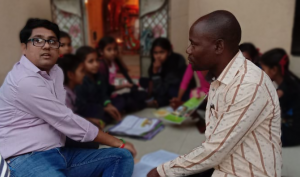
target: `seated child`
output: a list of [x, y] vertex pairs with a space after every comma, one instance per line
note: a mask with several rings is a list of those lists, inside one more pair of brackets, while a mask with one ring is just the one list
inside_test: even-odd
[[114, 38], [108, 36], [101, 39], [98, 44], [97, 50], [100, 57], [100, 74], [108, 80], [111, 85], [113, 85], [116, 77], [117, 72], [121, 72], [126, 79], [127, 79], [128, 83], [120, 86], [115, 86], [117, 90], [124, 88], [130, 88], [130, 93], [116, 94], [112, 95], [111, 97], [113, 104], [121, 99], [125, 101], [124, 111], [131, 112], [140, 110], [146, 107], [147, 92], [138, 90], [138, 86], [134, 84], [127, 71], [126, 65], [120, 60], [118, 48], [117, 44]]
[[128, 74], [128, 69], [123, 60], [119, 57], [119, 53], [117, 44], [114, 38], [109, 36], [106, 36], [99, 40], [97, 48], [98, 54], [99, 54], [101, 63], [100, 68], [100, 72], [103, 74], [108, 74], [109, 78], [109, 81], [113, 86], [116, 76], [117, 73], [121, 73], [127, 80], [130, 85], [134, 85], [133, 81], [132, 80]]
[[[108, 81], [104, 77], [99, 74], [99, 67], [100, 63], [95, 49], [88, 46], [84, 46], [79, 48], [76, 52], [76, 56], [81, 60], [82, 60], [84, 64], [85, 76], [82, 84], [76, 87], [76, 96], [77, 94], [76, 104], [78, 108], [78, 112], [86, 117], [94, 117], [102, 119], [106, 124], [111, 123], [114, 118], [117, 122], [121, 120], [121, 115], [119, 111], [112, 103], [110, 97], [111, 93], [118, 89], [112, 85], [110, 85]], [[120, 100], [119, 104], [121, 105], [119, 109], [123, 109], [123, 104]]]
[[[181, 81], [187, 67], [186, 65], [186, 61], [182, 55], [173, 52], [172, 47], [170, 41], [166, 38], [158, 38], [154, 40], [150, 53], [151, 57], [151, 64], [148, 70], [149, 75], [149, 79], [143, 77], [140, 81], [140, 85], [144, 87], [144, 88], [148, 88], [149, 97], [153, 97], [154, 99], [153, 101], [149, 102], [148, 106], [153, 107], [161, 107], [165, 106], [169, 104], [172, 98], [177, 97], [179, 90]], [[185, 94], [184, 93], [180, 101], [185, 101], [189, 99], [189, 94], [192, 88], [195, 88], [196, 85], [194, 80], [188, 84]]]
[[[70, 108], [74, 113], [77, 113], [77, 106], [75, 105], [76, 99], [76, 95], [74, 92], [75, 87], [78, 85], [82, 84], [82, 82], [84, 75], [84, 69], [83, 62], [74, 55], [70, 54], [65, 54], [63, 57], [58, 60], [58, 64], [61, 69], [63, 70], [64, 76], [64, 84], [66, 92], [66, 106]], [[77, 142], [67, 138], [66, 143], [66, 147], [88, 148], [98, 148], [100, 144], [94, 142], [84, 143]], [[103, 121], [97, 118], [85, 118], [95, 125], [100, 129], [103, 129], [105, 125]]]
[[59, 53], [60, 55], [71, 54], [73, 50], [72, 46], [72, 42], [71, 38], [69, 34], [63, 31], [60, 31], [60, 42], [61, 44], [59, 49]]
[[263, 70], [267, 73], [271, 80], [275, 82], [278, 85], [277, 92], [279, 99], [281, 109], [282, 123], [281, 127], [282, 131], [282, 135], [281, 138], [283, 147], [290, 146], [300, 145], [300, 139], [298, 136], [300, 133], [300, 82], [299, 78], [294, 75], [289, 69], [289, 59], [287, 53], [283, 49], [277, 48], [269, 51], [262, 55], [260, 59], [260, 64]]
[[100, 63], [97, 54], [96, 50], [91, 47], [87, 46], [83, 46], [77, 50], [76, 55], [77, 56], [84, 61], [84, 65], [85, 71], [86, 76], [85, 76], [82, 84], [76, 88], [76, 93], [77, 97], [76, 104], [79, 108], [78, 112], [82, 114], [86, 117], [98, 117], [102, 119], [106, 123], [110, 123], [114, 120], [119, 121], [121, 120], [121, 116], [120, 111], [126, 111], [130, 108], [142, 107], [143, 102], [137, 102], [134, 95], [128, 94], [124, 94], [116, 96], [118, 97], [111, 98], [112, 93], [117, 90], [131, 87], [131, 85], [127, 85], [115, 86], [110, 84], [107, 76], [103, 75], [99, 72]]

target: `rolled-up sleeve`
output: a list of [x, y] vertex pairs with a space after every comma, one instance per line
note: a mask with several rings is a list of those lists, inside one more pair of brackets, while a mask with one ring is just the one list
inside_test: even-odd
[[[158, 166], [157, 170], [162, 177], [167, 176], [184, 176], [202, 172], [218, 165], [227, 156], [231, 154], [234, 147], [243, 142], [243, 138], [253, 131], [260, 115], [262, 112], [266, 111], [266, 107], [269, 103], [266, 94], [262, 88], [255, 84], [242, 84], [237, 87], [230, 89], [227, 95], [229, 101], [225, 102], [225, 107], [231, 106], [232, 109], [222, 111], [222, 118], [219, 118], [219, 124], [215, 127], [215, 131], [211, 135], [203, 144], [188, 154], [179, 157], [174, 160]], [[235, 94], [236, 89], [242, 90], [244, 94], [237, 94], [234, 102], [231, 101]]]
[[16, 90], [17, 94], [15, 99], [17, 108], [32, 115], [42, 119], [56, 129], [75, 141], [86, 142], [93, 141], [96, 137], [99, 131], [99, 129], [95, 126], [83, 118], [76, 115], [68, 108], [56, 98], [56, 94], [51, 92], [46, 86], [42, 79], [38, 77], [30, 76], [32, 77], [26, 77], [19, 81]]

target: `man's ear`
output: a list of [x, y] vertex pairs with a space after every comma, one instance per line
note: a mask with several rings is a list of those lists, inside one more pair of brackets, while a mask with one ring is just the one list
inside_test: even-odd
[[21, 43], [21, 50], [23, 55], [26, 56], [27, 45], [25, 43]]
[[215, 50], [216, 54], [222, 54], [224, 50], [224, 44], [225, 46], [224, 41], [223, 39], [217, 39], [215, 43]]

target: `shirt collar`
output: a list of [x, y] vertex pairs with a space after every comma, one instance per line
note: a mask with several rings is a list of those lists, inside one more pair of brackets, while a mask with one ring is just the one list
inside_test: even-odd
[[245, 61], [245, 60], [244, 56], [243, 56], [241, 51], [239, 51], [228, 64], [225, 69], [224, 69], [220, 75], [217, 80], [227, 85], [228, 84], [231, 82], [236, 75], [239, 70], [240, 66], [242, 66]]
[[22, 55], [21, 59], [20, 60], [20, 64], [21, 64], [27, 68], [28, 69], [36, 73], [40, 72], [41, 70], [38, 68], [28, 59], [27, 58], [26, 56]]
[[47, 79], [51, 79], [50, 76], [58, 69], [56, 68], [59, 66], [55, 65], [51, 68], [51, 69], [49, 73], [51, 75], [49, 76], [45, 71], [42, 71], [31, 62], [26, 56], [22, 55], [21, 59], [20, 60], [20, 64], [22, 64], [24, 66], [28, 69], [36, 73], [39, 73], [40, 74]]

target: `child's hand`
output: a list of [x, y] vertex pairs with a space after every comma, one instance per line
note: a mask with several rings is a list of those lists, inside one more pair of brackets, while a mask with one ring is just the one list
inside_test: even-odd
[[173, 98], [170, 100], [170, 106], [175, 110], [181, 105], [182, 105], [183, 102], [181, 101], [182, 100], [177, 97]]
[[113, 117], [113, 119], [114, 119], [118, 121], [119, 121], [123, 118], [121, 118], [121, 114], [119, 112], [112, 104], [108, 104], [104, 109], [104, 111], [108, 113], [109, 115]]

